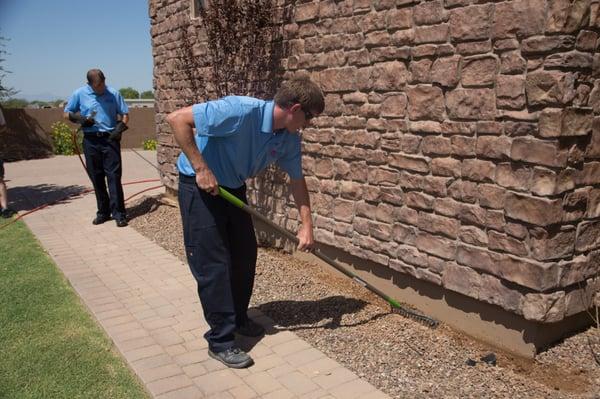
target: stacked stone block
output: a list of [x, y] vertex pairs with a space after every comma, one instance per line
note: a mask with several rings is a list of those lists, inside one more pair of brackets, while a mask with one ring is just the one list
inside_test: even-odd
[[[319, 82], [326, 95], [326, 112], [303, 132], [304, 149], [303, 164], [313, 204], [317, 240], [358, 257], [500, 307], [534, 321], [554, 323], [588, 308], [594, 293], [600, 290], [600, 53], [600, 3], [588, 0], [521, 0], [494, 2], [463, 0], [359, 0], [331, 1], [295, 2], [292, 22], [283, 27], [290, 54], [283, 60], [288, 74], [306, 73]], [[155, 81], [158, 100], [159, 157], [165, 182], [176, 189], [174, 162], [177, 151], [163, 117], [182, 103], [178, 100], [186, 79], [170, 63], [178, 41], [173, 33], [184, 18], [189, 18], [188, 1], [150, 1], [155, 62]], [[270, 217], [295, 230], [298, 216], [285, 188], [283, 175], [272, 171], [251, 183], [251, 196]], [[207, 52], [200, 34], [196, 43], [199, 58]]]

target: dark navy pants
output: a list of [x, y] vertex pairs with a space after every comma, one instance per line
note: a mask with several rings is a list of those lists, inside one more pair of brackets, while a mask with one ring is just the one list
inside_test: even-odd
[[[183, 225], [184, 241], [188, 263], [192, 273], [197, 282], [198, 292], [203, 311], [210, 328], [205, 337], [209, 344], [209, 349], [218, 352], [231, 348], [234, 342], [234, 329], [247, 320], [247, 312], [253, 288], [257, 253], [257, 244], [251, 217], [242, 210], [230, 204], [219, 196], [214, 196], [197, 187], [194, 177], [180, 175], [178, 196]], [[236, 189], [227, 189], [234, 195], [246, 202], [246, 185]]]
[[[95, 192], [97, 204], [97, 216], [106, 217], [111, 216], [115, 219], [121, 219], [126, 217], [123, 189], [121, 184], [122, 168], [120, 145], [118, 141], [108, 140], [108, 134], [102, 137], [93, 136], [89, 134], [84, 134], [83, 147], [88, 175], [92, 181]], [[107, 182], [108, 184], [108, 193], [107, 192]]]

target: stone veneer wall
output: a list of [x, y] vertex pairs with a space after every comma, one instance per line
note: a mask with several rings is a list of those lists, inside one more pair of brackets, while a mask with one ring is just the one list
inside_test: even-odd
[[[453, 0], [422, 1], [416, 0], [295, 1], [292, 21], [284, 27], [290, 54], [282, 61], [289, 74], [306, 73], [320, 83], [326, 95], [326, 112], [304, 131], [304, 167], [314, 208], [317, 240], [359, 257], [500, 307], [534, 321], [556, 322], [590, 307], [591, 296], [600, 289], [600, 102], [599, 5], [598, 1], [538, 0], [495, 1]], [[164, 183], [176, 190], [175, 157], [179, 154], [165, 120], [167, 113], [182, 105], [190, 86], [177, 63], [179, 26], [191, 21], [189, 0], [150, 0], [160, 160]], [[292, 229], [297, 228], [297, 215], [279, 173], [271, 171], [251, 184], [251, 197], [269, 216]], [[188, 28], [196, 57], [204, 61], [207, 52], [202, 36]], [[205, 64], [201, 72], [207, 77], [211, 69]]]

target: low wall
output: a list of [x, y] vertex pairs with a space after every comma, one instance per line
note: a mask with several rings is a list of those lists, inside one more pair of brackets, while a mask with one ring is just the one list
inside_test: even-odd
[[[59, 120], [65, 122], [62, 116], [64, 111], [60, 108], [48, 108], [44, 109], [3, 109], [8, 129], [0, 134], [0, 157], [8, 161], [14, 161], [28, 159], [44, 158], [52, 155], [52, 143], [50, 137], [51, 125]], [[144, 140], [156, 138], [156, 131], [154, 119], [154, 109], [144, 108], [130, 108], [130, 117], [129, 128], [123, 135], [122, 148], [141, 148]], [[77, 125], [67, 122], [71, 126], [75, 129]]]

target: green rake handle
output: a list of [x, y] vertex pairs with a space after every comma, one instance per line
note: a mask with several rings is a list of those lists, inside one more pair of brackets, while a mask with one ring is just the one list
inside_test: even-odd
[[[310, 252], [317, 257], [352, 279], [356, 282], [369, 290], [388, 302], [392, 307], [392, 309], [403, 315], [424, 323], [434, 328], [438, 325], [438, 321], [403, 307], [395, 300], [389, 297], [380, 290], [365, 281], [359, 277], [330, 257], [322, 253], [320, 249], [316, 248], [311, 248]], [[223, 188], [219, 186], [219, 195], [233, 205], [243, 210], [268, 225], [293, 242], [297, 244], [299, 241], [296, 235], [275, 223], [257, 211]]]

